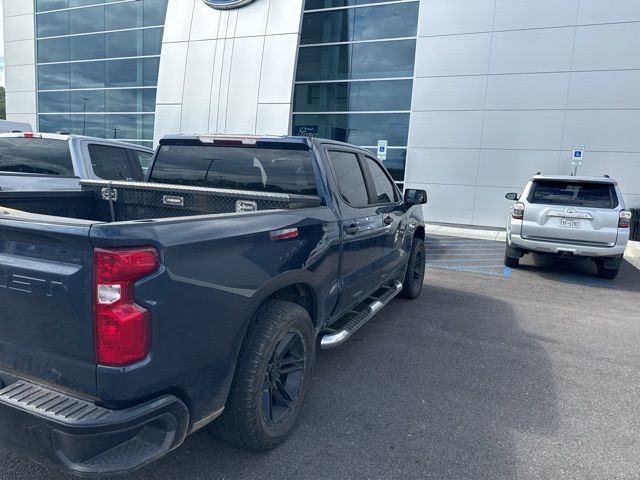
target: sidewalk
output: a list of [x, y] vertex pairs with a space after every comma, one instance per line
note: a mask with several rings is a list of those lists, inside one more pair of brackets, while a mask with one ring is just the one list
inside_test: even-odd
[[632, 242], [630, 241], [628, 245], [627, 249], [625, 253], [625, 259], [635, 266], [636, 268], [640, 269], [640, 242]]
[[437, 235], [461, 237], [486, 240], [505, 241], [506, 239], [506, 231], [502, 229], [486, 229], [470, 227], [461, 227], [432, 224], [426, 224], [426, 235]]
[[[506, 241], [506, 234], [505, 230], [493, 229], [487, 229], [468, 227], [460, 227], [432, 224], [426, 224], [426, 231], [427, 235], [438, 235], [460, 237], [487, 240]], [[640, 270], [640, 242], [629, 242], [625, 255], [625, 259]]]

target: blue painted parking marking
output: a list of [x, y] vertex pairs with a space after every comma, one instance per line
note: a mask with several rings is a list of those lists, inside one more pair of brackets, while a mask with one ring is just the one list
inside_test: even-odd
[[431, 236], [426, 241], [427, 267], [435, 269], [455, 271], [472, 274], [477, 274], [496, 277], [510, 278], [512, 274], [511, 269], [504, 267], [503, 256], [505, 248], [504, 243], [496, 241], [463, 238], [443, 237]]

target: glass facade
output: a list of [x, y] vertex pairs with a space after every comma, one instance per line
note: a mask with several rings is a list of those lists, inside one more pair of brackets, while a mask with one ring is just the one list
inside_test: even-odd
[[66, 132], [108, 138], [115, 138], [152, 147], [158, 74], [163, 32], [168, 0], [36, 0], [38, 117], [39, 129], [44, 132]]
[[419, 1], [411, 0], [306, 0], [298, 59], [294, 97], [293, 134], [329, 138], [354, 144], [376, 152], [379, 141], [387, 140], [389, 147], [385, 164], [397, 182], [403, 182], [406, 158], [414, 69]]

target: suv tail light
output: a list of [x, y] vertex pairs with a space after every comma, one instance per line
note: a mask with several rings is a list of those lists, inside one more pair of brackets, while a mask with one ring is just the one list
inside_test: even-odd
[[627, 210], [621, 210], [619, 216], [619, 223], [618, 227], [620, 228], [624, 228], [625, 229], [630, 228], [632, 216], [632, 212]]
[[513, 208], [512, 217], [513, 219], [522, 220], [524, 216], [525, 205], [521, 202], [517, 202], [514, 206]]
[[116, 249], [112, 250], [94, 249], [94, 309], [96, 356], [98, 364], [110, 366], [125, 366], [142, 360], [148, 355], [150, 346], [150, 317], [148, 311], [135, 303], [133, 290], [135, 282], [157, 271], [160, 265], [158, 251], [151, 247], [132, 249]]

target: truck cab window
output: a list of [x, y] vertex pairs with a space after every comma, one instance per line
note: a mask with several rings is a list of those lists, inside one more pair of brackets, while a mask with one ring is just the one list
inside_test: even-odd
[[314, 195], [318, 194], [310, 153], [307, 151], [266, 148], [214, 146], [182, 146], [162, 145], [158, 151], [150, 177], [150, 182], [216, 188], [307, 195]]
[[134, 161], [138, 162], [144, 174], [146, 174], [150, 168], [154, 155], [155, 154], [137, 150], [131, 150], [131, 152], [134, 156]]
[[342, 198], [349, 204], [354, 207], [362, 207], [367, 205], [369, 200], [364, 177], [356, 154], [347, 152], [331, 151], [328, 152], [330, 160], [337, 178], [339, 188]]
[[118, 181], [127, 180], [142, 180], [143, 178], [141, 167], [139, 172], [135, 172], [128, 156], [127, 149], [96, 144], [92, 144], [88, 147], [91, 162], [95, 175], [102, 179]]
[[377, 201], [376, 203], [391, 203], [396, 201], [395, 189], [391, 181], [381, 166], [376, 161], [369, 157], [365, 157], [371, 173], [375, 188], [375, 193]]
[[0, 171], [4, 172], [58, 176], [74, 176], [73, 164], [68, 141], [36, 138], [5, 137], [0, 139]]

